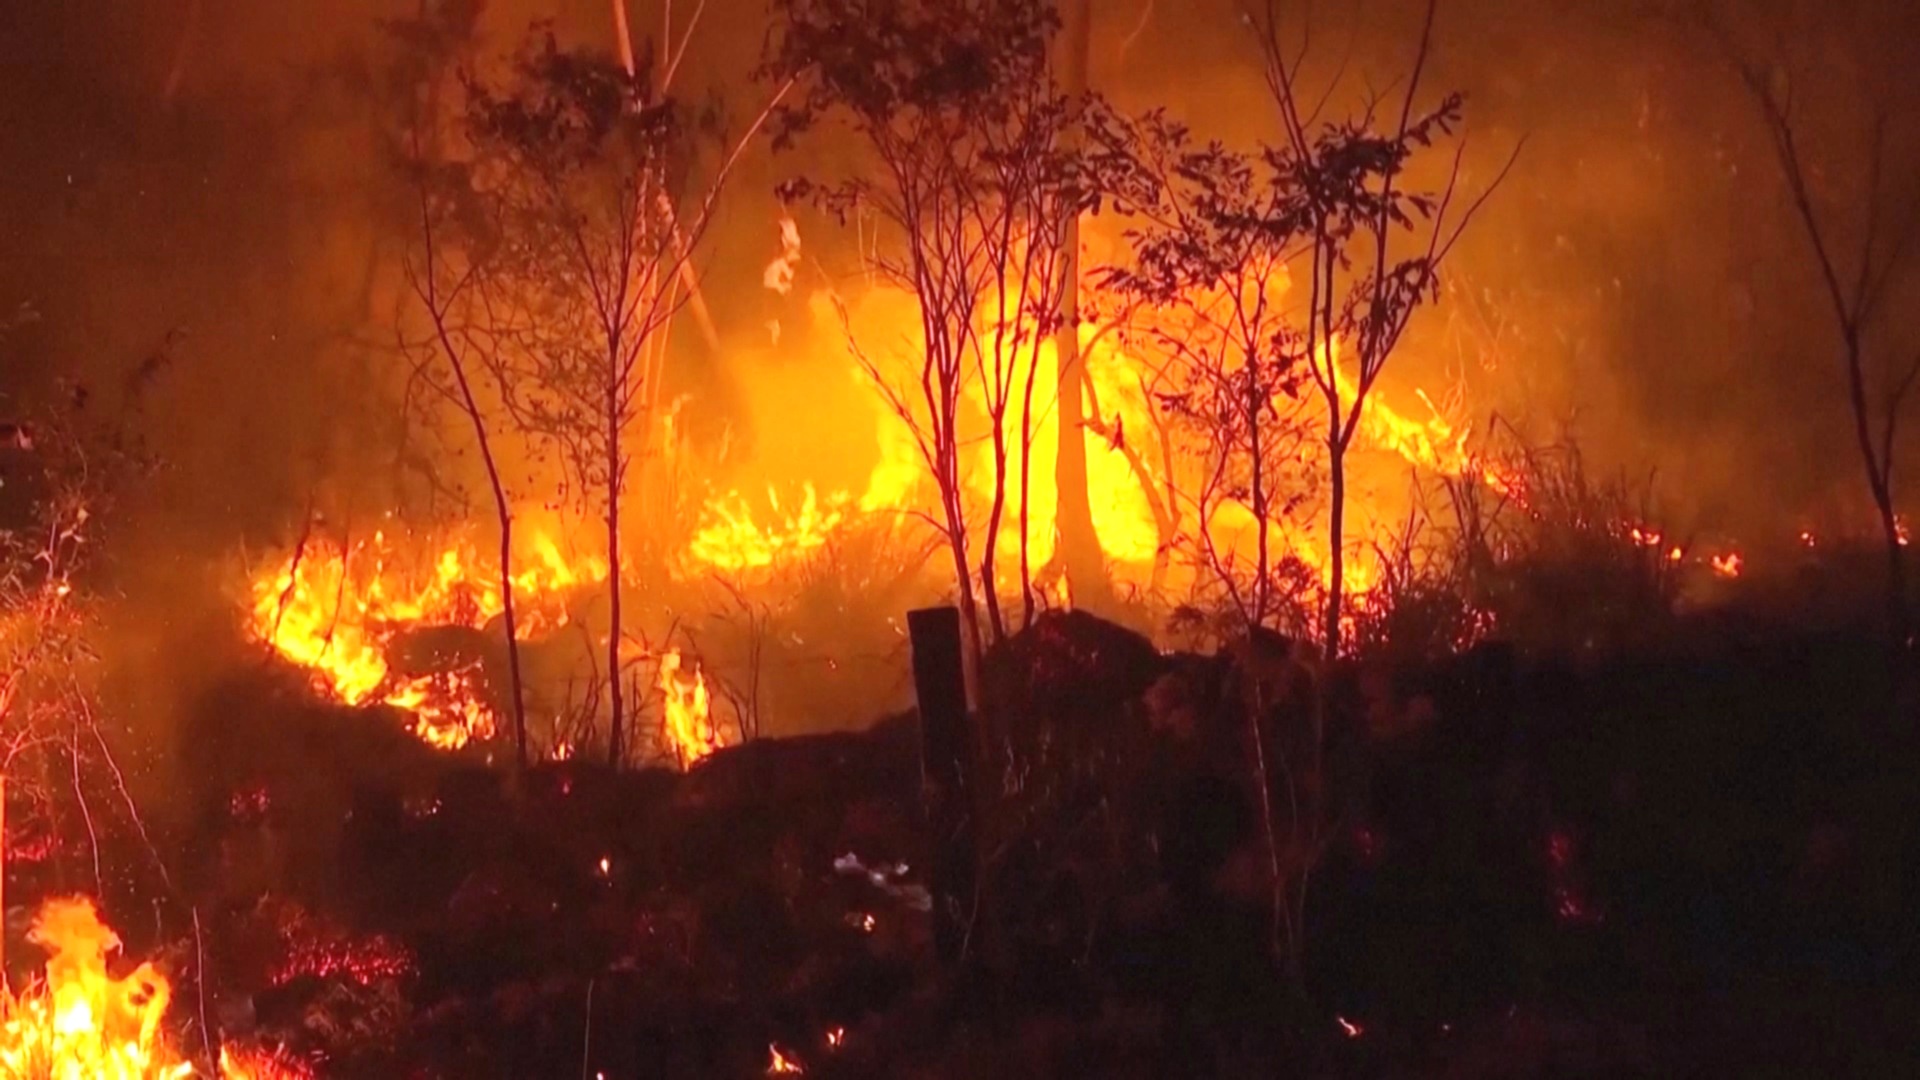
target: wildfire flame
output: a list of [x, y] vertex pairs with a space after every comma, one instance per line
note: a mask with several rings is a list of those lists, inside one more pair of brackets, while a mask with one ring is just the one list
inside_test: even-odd
[[[194, 1067], [170, 1043], [161, 1027], [171, 996], [170, 982], [150, 963], [143, 963], [121, 979], [109, 975], [107, 959], [122, 948], [118, 935], [100, 920], [92, 900], [78, 897], [48, 901], [37, 914], [27, 939], [49, 950], [43, 978], [18, 994], [0, 990], [0, 1077], [54, 1080], [178, 1080], [197, 1075]], [[306, 1073], [270, 1054], [237, 1048], [222, 1051], [219, 1075], [227, 1080], [294, 1080]]]
[[804, 484], [802, 505], [790, 511], [783, 510], [777, 489], [769, 488], [769, 502], [777, 520], [765, 525], [756, 522], [751, 508], [736, 491], [708, 505], [708, 523], [697, 532], [689, 544], [689, 554], [701, 563], [729, 572], [769, 568], [785, 557], [802, 554], [824, 546], [844, 520], [850, 497], [842, 491], [821, 500], [812, 483]]
[[[391, 672], [386, 646], [398, 633], [415, 628], [450, 625], [482, 630], [506, 608], [496, 571], [484, 565], [467, 539], [439, 544], [426, 573], [410, 572], [421, 563], [397, 555], [383, 530], [353, 545], [305, 544], [288, 555], [273, 571], [257, 576], [251, 585], [250, 633], [286, 660], [311, 672], [316, 690], [350, 707], [380, 702], [413, 713], [415, 734], [436, 747], [452, 750], [494, 734], [494, 712], [483, 691], [483, 674], [476, 663], [454, 671], [404, 677]], [[603, 559], [569, 560], [549, 534], [538, 534], [527, 545], [513, 577], [517, 636], [525, 640], [566, 623], [566, 599], [576, 589], [604, 581], [609, 571]]]
[[48, 902], [38, 913], [28, 939], [50, 950], [43, 984], [4, 1001], [6, 1020], [0, 1027], [0, 1064], [8, 1076], [53, 1078], [57, 1080], [143, 1080], [192, 1076], [192, 1065], [180, 1061], [160, 1036], [160, 1023], [171, 995], [168, 981], [147, 963], [121, 979], [107, 975], [106, 958], [120, 948], [119, 936], [99, 921], [92, 902], [81, 898]]
[[710, 697], [704, 673], [696, 667], [689, 669], [678, 650], [669, 650], [659, 657], [658, 688], [662, 695], [664, 711], [664, 733], [670, 750], [683, 767], [688, 767], [730, 743], [713, 721], [710, 710]]
[[309, 1069], [286, 1059], [284, 1055], [255, 1050], [237, 1049], [231, 1046], [223, 1046], [220, 1053], [220, 1074], [223, 1080], [310, 1080], [313, 1074]]

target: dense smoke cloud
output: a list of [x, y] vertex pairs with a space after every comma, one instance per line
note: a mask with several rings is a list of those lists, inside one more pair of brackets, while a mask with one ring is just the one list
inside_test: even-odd
[[[228, 5], [195, 0], [85, 0], [63, 5], [13, 5], [0, 44], [14, 117], [5, 130], [9, 240], [0, 268], [8, 302], [35, 304], [39, 326], [14, 338], [11, 382], [65, 372], [98, 380], [170, 340], [180, 360], [154, 416], [165, 429], [185, 522], [268, 523], [318, 478], [393, 434], [369, 397], [378, 382], [360, 362], [393, 332], [371, 301], [406, 235], [380, 235], [397, 224], [366, 82], [384, 60], [380, 21], [414, 14], [418, 5], [400, 0], [311, 0], [275, 5]], [[1466, 371], [1476, 412], [1528, 409], [1535, 428], [1572, 418], [1594, 452], [1636, 470], [1659, 466], [1672, 498], [1732, 514], [1750, 471], [1791, 478], [1768, 494], [1808, 499], [1850, 473], [1832, 444], [1830, 341], [1753, 110], [1708, 43], [1665, 8], [1457, 0], [1443, 5], [1429, 87], [1467, 92], [1472, 149], [1468, 181], [1483, 180], [1521, 137], [1523, 158], [1453, 266], [1457, 302], [1426, 315], [1416, 342], [1425, 378]], [[1205, 131], [1240, 143], [1269, 133], [1254, 54], [1229, 0], [1181, 4], [1096, 4], [1095, 82], [1125, 108], [1164, 105]], [[762, 340], [768, 303], [751, 285], [772, 244], [770, 181], [806, 163], [758, 158], [740, 178], [709, 272], [728, 333], [743, 345]], [[1415, 4], [1317, 12], [1315, 56], [1346, 68], [1351, 86], [1404, 68], [1417, 25]], [[761, 37], [759, 0], [729, 0], [708, 11], [689, 86], [728, 85], [739, 101]], [[597, 0], [485, 4], [483, 34], [504, 48], [534, 19], [551, 19], [569, 39], [610, 47], [608, 8]], [[824, 222], [804, 221], [810, 245], [830, 254], [839, 240]], [[637, 37], [659, 17], [635, 6]], [[703, 396], [726, 399], [724, 372]]]
[[[382, 141], [393, 120], [376, 89], [393, 52], [381, 24], [422, 11], [418, 0], [73, 0], [9, 4], [0, 16], [0, 97], [12, 106], [0, 133], [1, 312], [29, 304], [33, 317], [8, 332], [0, 387], [18, 407], [77, 377], [110, 401], [130, 367], [162, 354], [167, 370], [141, 411], [168, 468], [137, 508], [142, 527], [118, 549], [126, 588], [167, 609], [154, 640], [225, 609], [232, 551], [243, 542], [282, 542], [310, 504], [383, 510], [411, 468], [396, 403], [403, 377], [392, 356], [400, 256], [412, 240], [405, 193]], [[1689, 528], [1781, 531], [1828, 500], [1860, 501], [1830, 324], [1753, 107], [1707, 37], [1665, 5], [1455, 0], [1443, 3], [1428, 87], [1468, 94], [1468, 187], [1486, 182], [1523, 138], [1523, 157], [1450, 266], [1447, 303], [1422, 316], [1385, 392], [1463, 390], [1461, 415], [1481, 426], [1497, 411], [1540, 440], [1571, 435], [1597, 467], [1657, 474], [1665, 507]], [[688, 394], [687, 430], [741, 484], [833, 442], [828, 408], [801, 415], [774, 406], [806, 393], [856, 401], [860, 387], [794, 367], [793, 356], [832, 353], [836, 330], [807, 324], [805, 289], [783, 303], [760, 287], [760, 270], [777, 251], [775, 181], [847, 150], [824, 141], [792, 156], [748, 155], [721, 219], [705, 278], [726, 348], [716, 357], [688, 333], [674, 394]], [[1256, 59], [1232, 0], [1095, 2], [1094, 83], [1126, 110], [1164, 106], [1203, 132], [1242, 144], [1271, 135]], [[1344, 67], [1354, 88], [1386, 83], [1406, 67], [1420, 5], [1403, 1], [1319, 13], [1313, 54], [1324, 75]], [[695, 94], [720, 91], [736, 114], [765, 92], [748, 81], [765, 32], [763, 0], [710, 0], [682, 84]], [[492, 0], [480, 18], [489, 47], [507, 50], [533, 20], [550, 20], [566, 40], [611, 49], [611, 21], [605, 0]], [[1809, 150], [1841, 191], [1860, 118], [1836, 85], [1808, 95]], [[1833, 45], [1815, 59], [1867, 72], [1900, 71], [1914, 36], [1893, 19], [1873, 31], [1833, 16], [1815, 20], [1834, 39], [1877, 41], [1881, 56]], [[817, 216], [801, 214], [811, 273], [837, 280], [855, 265], [853, 238]], [[1793, 13], [1758, 5], [1726, 15], [1752, 42]], [[637, 37], [658, 23], [658, 5], [633, 4]]]

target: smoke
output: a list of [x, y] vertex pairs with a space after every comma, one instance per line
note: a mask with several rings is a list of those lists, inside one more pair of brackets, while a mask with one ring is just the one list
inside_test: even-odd
[[[131, 683], [187, 680], [205, 649], [181, 648], [181, 636], [231, 621], [234, 551], [287, 541], [311, 505], [377, 515], [413, 484], [397, 403], [406, 379], [392, 352], [405, 287], [397, 268], [412, 239], [405, 187], [388, 163], [381, 73], [393, 57], [382, 23], [454, 0], [71, 0], [6, 5], [0, 15], [0, 98], [13, 106], [0, 134], [1, 311], [29, 303], [37, 318], [6, 336], [0, 390], [16, 409], [49, 397], [61, 380], [87, 381], [102, 409], [120, 406], [128, 371], [158, 355], [164, 367], [139, 402], [138, 420], [168, 468], [136, 494], [113, 552], [114, 586], [140, 615], [124, 629]], [[1752, 105], [1710, 42], [1666, 5], [1445, 0], [1425, 86], [1468, 94], [1467, 187], [1485, 183], [1523, 139], [1520, 162], [1451, 260], [1445, 302], [1421, 316], [1383, 391], [1405, 403], [1415, 388], [1457, 399], [1477, 426], [1499, 413], [1539, 439], [1574, 437], [1596, 467], [1654, 476], [1665, 507], [1685, 529], [1788, 532], [1831, 501], [1857, 504], [1859, 483], [1830, 319]], [[833, 420], [862, 404], [834, 326], [809, 318], [806, 294], [823, 281], [844, 285], [856, 263], [853, 233], [795, 208], [806, 253], [792, 297], [770, 294], [761, 273], [781, 249], [775, 181], [854, 150], [829, 138], [777, 158], [762, 147], [743, 161], [712, 241], [705, 288], [724, 339], [720, 356], [686, 333], [668, 397], [687, 396], [684, 426], [695, 453], [724, 457], [721, 479], [747, 490], [763, 475], [796, 480], [809, 448], [831, 448], [827, 487], [856, 488], [867, 439]], [[1275, 133], [1237, 0], [1115, 0], [1094, 5], [1094, 83], [1126, 110], [1164, 106], [1203, 132], [1243, 145]], [[1344, 70], [1351, 94], [1386, 88], [1407, 68], [1420, 5], [1399, 0], [1367, 6], [1317, 5], [1312, 66], [1322, 78]], [[694, 95], [721, 92], [737, 128], [764, 90], [748, 83], [766, 19], [762, 0], [709, 0], [679, 83]], [[488, 43], [505, 50], [534, 19], [550, 19], [564, 39], [611, 49], [610, 0], [493, 0], [479, 16]], [[1809, 148], [1837, 199], [1859, 172], [1860, 116], [1838, 84], [1808, 91]], [[1859, 73], [1901, 72], [1916, 37], [1891, 14], [1880, 24], [1819, 18], [1819, 40], [1877, 42], [1877, 52], [1831, 44], [1819, 59]], [[661, 5], [631, 3], [636, 37], [657, 34]], [[1897, 143], [1887, 175], [1913, 176], [1911, 141]], [[1736, 22], [1747, 30], [1794, 13], [1775, 3]], [[1884, 86], [1896, 106], [1912, 89]], [[697, 5], [674, 5], [680, 26]]]
[[[1540, 439], [1575, 438], [1593, 466], [1653, 477], [1664, 508], [1684, 527], [1735, 532], [1787, 529], [1797, 516], [1863, 498], [1832, 319], [1757, 113], [1695, 4], [1542, 4], [1508, 0], [1444, 0], [1424, 84], [1434, 96], [1454, 88], [1467, 94], [1466, 187], [1488, 181], [1514, 146], [1525, 141], [1519, 161], [1449, 263], [1446, 302], [1422, 315], [1388, 379], [1387, 392], [1460, 383], [1475, 423], [1498, 413]], [[1869, 2], [1839, 5], [1747, 5], [1717, 13], [1749, 51], [1800, 65], [1804, 152], [1832, 185], [1837, 232], [1856, 237], [1862, 206], [1846, 198], [1864, 155], [1868, 100], [1881, 95], [1894, 116], [1913, 89], [1885, 76], [1915, 60], [1911, 14]], [[1098, 83], [1129, 107], [1167, 104], [1202, 131], [1241, 145], [1278, 136], [1251, 44], [1230, 0], [1156, 7], [1143, 34], [1121, 13], [1106, 23]], [[1349, 93], [1329, 100], [1329, 116], [1355, 107], [1367, 91], [1397, 90], [1410, 64], [1423, 4], [1406, 0], [1345, 11], [1317, 4], [1308, 71], [1321, 83], [1342, 76]], [[1893, 146], [1886, 177], [1916, 175], [1912, 145]]]

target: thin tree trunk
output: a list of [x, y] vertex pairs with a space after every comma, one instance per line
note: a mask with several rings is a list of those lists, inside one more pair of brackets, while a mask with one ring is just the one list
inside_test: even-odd
[[491, 438], [461, 362], [452, 359], [451, 346], [442, 332], [443, 346], [449, 348], [449, 357], [463, 395], [463, 403], [473, 426], [494, 501], [500, 534], [499, 579], [502, 596], [506, 654], [508, 663], [517, 770], [524, 771], [529, 762], [523, 676], [517, 632], [517, 617], [512, 574], [512, 509], [491, 444]]
[[1346, 485], [1344, 453], [1346, 448], [1335, 441], [1329, 441], [1330, 500], [1329, 515], [1329, 580], [1324, 618], [1325, 655], [1328, 661], [1336, 660], [1341, 650], [1341, 620], [1344, 604], [1344, 559], [1343, 544]]
[[513, 593], [513, 580], [510, 572], [512, 540], [512, 517], [496, 476], [489, 476], [494, 486], [501, 536], [499, 555], [505, 637], [509, 671], [517, 770], [524, 771], [529, 763], [528, 740], [524, 700], [523, 679], [518, 645], [516, 603]]
[[1248, 416], [1251, 459], [1251, 497], [1256, 520], [1256, 581], [1254, 585], [1253, 625], [1263, 625], [1268, 612], [1270, 577], [1270, 524], [1265, 486], [1261, 424], [1262, 403], [1260, 399], [1260, 380], [1256, 369], [1257, 359], [1249, 356]]
[[[716, 354], [722, 346], [716, 326], [699, 285], [698, 276], [689, 260], [685, 259], [684, 241], [678, 220], [669, 205], [666, 209], [676, 255], [680, 260], [678, 275], [683, 286], [688, 292], [688, 310], [692, 313], [706, 343]], [[626, 0], [611, 0], [618, 56], [630, 80], [637, 78], [638, 72], [626, 9]], [[668, 65], [663, 60], [656, 60], [655, 92], [664, 98], [667, 88]], [[658, 55], [664, 59], [671, 45], [664, 34], [657, 46]]]
[[1883, 530], [1887, 559], [1887, 612], [1890, 638], [1896, 656], [1903, 655], [1911, 646], [1912, 628], [1907, 593], [1905, 555], [1905, 545], [1902, 541], [1900, 524], [1892, 501], [1890, 489], [1884, 481], [1876, 480], [1874, 494]]
[[1889, 637], [1895, 656], [1903, 654], [1910, 644], [1911, 620], [1907, 597], [1904, 551], [1890, 477], [1892, 472], [1891, 443], [1888, 444], [1886, 461], [1875, 448], [1865, 384], [1863, 349], [1860, 332], [1849, 325], [1844, 308], [1838, 308], [1841, 314], [1847, 366], [1849, 397], [1858, 442], [1870, 489], [1882, 526], [1887, 555], [1887, 612]]
[[431, 219], [426, 210], [423, 196], [423, 224], [427, 247], [427, 280], [422, 298], [427, 302], [437, 337], [460, 388], [462, 405], [472, 425], [490, 487], [500, 531], [499, 570], [515, 742], [517, 771], [524, 771], [528, 764], [527, 730], [522, 669], [517, 632], [517, 619], [512, 576], [512, 508], [493, 449], [491, 436], [466, 371], [466, 365], [447, 328], [445, 313], [436, 300], [434, 242]]
[[992, 640], [997, 642], [1007, 636], [997, 593], [997, 565], [998, 535], [1005, 510], [1007, 470], [1007, 454], [1004, 430], [1004, 414], [994, 418], [993, 452], [995, 456], [995, 485], [983, 545], [981, 575]]
[[609, 745], [609, 763], [616, 770], [622, 765], [624, 745], [625, 703], [621, 676], [620, 653], [622, 634], [622, 574], [620, 536], [621, 481], [622, 477], [619, 402], [620, 381], [617, 376], [620, 359], [618, 348], [610, 348], [606, 423], [607, 459], [606, 525], [609, 573], [610, 625], [607, 653], [610, 714]]
[[1021, 416], [1020, 495], [1017, 511], [1019, 534], [1019, 552], [1022, 610], [1022, 628], [1032, 625], [1035, 615], [1035, 602], [1032, 574], [1030, 536], [1031, 499], [1030, 495], [1032, 446], [1031, 417], [1034, 377], [1030, 364]]
[[972, 573], [967, 560], [965, 521], [957, 457], [956, 435], [949, 417], [942, 445], [937, 450], [940, 466], [937, 478], [947, 524], [949, 546], [955, 567], [959, 609], [965, 626], [969, 647], [966, 659], [967, 682], [970, 695], [976, 692], [984, 651], [977, 600], [972, 585]]
[[[6, 842], [6, 810], [7, 780], [5, 768], [0, 766], [0, 917], [5, 916], [5, 895], [6, 853], [8, 849]], [[6, 976], [5, 963], [5, 934], [0, 932], [0, 988], [6, 987], [9, 981]]]

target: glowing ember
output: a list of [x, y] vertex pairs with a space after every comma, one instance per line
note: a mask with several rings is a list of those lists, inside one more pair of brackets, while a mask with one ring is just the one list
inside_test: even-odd
[[1738, 552], [1711, 557], [1710, 564], [1715, 574], [1721, 577], [1730, 579], [1739, 577], [1743, 568], [1743, 559]]
[[[370, 539], [344, 547], [306, 543], [252, 583], [248, 631], [284, 659], [311, 672], [315, 689], [346, 705], [382, 703], [413, 713], [415, 733], [433, 746], [451, 750], [493, 735], [494, 721], [478, 660], [455, 670], [403, 677], [390, 670], [387, 646], [401, 631], [442, 626], [482, 629], [505, 610], [497, 573], [475, 557], [471, 543], [466, 540], [429, 546], [438, 553], [423, 562], [397, 557], [384, 532], [375, 532]], [[541, 534], [525, 545], [513, 580], [517, 635], [525, 640], [566, 623], [566, 599], [574, 590], [606, 580], [607, 566], [601, 559], [568, 560], [551, 537]]]
[[1604, 921], [1604, 914], [1585, 897], [1581, 890], [1570, 886], [1559, 886], [1554, 891], [1554, 908], [1556, 916], [1561, 922], [1576, 925], [1592, 925]]
[[845, 1036], [845, 1028], [837, 1026], [826, 1031], [826, 1044], [831, 1048], [839, 1048], [844, 1044]]
[[271, 974], [270, 983], [277, 988], [301, 978], [331, 979], [336, 977], [365, 988], [383, 980], [403, 978], [414, 971], [413, 955], [403, 946], [379, 935], [358, 941], [339, 936], [291, 934], [287, 952]]
[[311, 1070], [279, 1053], [236, 1049], [231, 1046], [223, 1046], [220, 1055], [220, 1067], [223, 1080], [309, 1080], [313, 1075]]
[[664, 713], [664, 734], [670, 751], [685, 768], [729, 744], [711, 718], [709, 693], [704, 674], [696, 667], [688, 669], [678, 650], [670, 650], [659, 658], [658, 687], [662, 694]]
[[235, 791], [229, 798], [229, 815], [237, 822], [256, 822], [265, 817], [271, 809], [270, 793], [264, 785], [255, 784]]
[[1345, 1035], [1349, 1038], [1358, 1038], [1364, 1034], [1364, 1026], [1358, 1023], [1349, 1020], [1344, 1017], [1336, 1016], [1336, 1021]]

